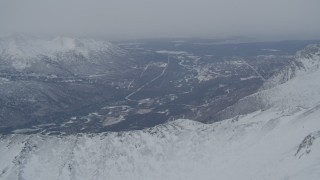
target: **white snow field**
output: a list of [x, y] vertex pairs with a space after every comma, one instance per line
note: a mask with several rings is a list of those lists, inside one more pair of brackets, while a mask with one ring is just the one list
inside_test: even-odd
[[268, 108], [211, 124], [204, 124], [190, 120], [182, 119], [160, 125], [149, 129], [118, 133], [90, 134], [83, 134], [64, 136], [25, 135], [19, 134], [0, 136], [0, 179], [53, 180], [67, 179], [82, 180], [101, 179], [120, 180], [124, 179], [151, 180], [162, 179], [183, 180], [214, 180], [316, 180], [320, 178], [320, 81], [319, 58], [320, 46], [313, 45], [306, 48], [319, 50], [311, 56], [297, 55], [297, 60], [303, 65], [295, 68], [295, 75], [285, 82], [263, 90], [255, 94], [268, 104]]

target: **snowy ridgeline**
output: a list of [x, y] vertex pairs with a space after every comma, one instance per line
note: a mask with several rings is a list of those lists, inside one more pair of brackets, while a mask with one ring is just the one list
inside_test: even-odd
[[300, 109], [282, 114], [274, 110], [260, 111], [244, 116], [209, 125], [202, 124], [188, 120], [181, 120], [146, 130], [129, 132], [120, 134], [116, 133], [106, 134], [69, 136], [63, 137], [32, 135], [14, 135], [2, 137], [0, 149], [0, 179], [140, 179], [231, 179], [307, 179], [314, 180], [320, 176], [319, 166], [320, 150], [320, 106], [308, 110]]
[[59, 36], [55, 38], [41, 38], [25, 35], [15, 34], [10, 36], [0, 37], [0, 53], [3, 57], [5, 55], [14, 58], [19, 58], [23, 59], [30, 58], [35, 58], [40, 55], [47, 56], [53, 56], [57, 53], [62, 53], [72, 51], [87, 57], [90, 52], [110, 51], [117, 48], [115, 46], [108, 42], [91, 39], [81, 38], [74, 38]]
[[[97, 56], [102, 55], [105, 57], [116, 55], [123, 55], [126, 53], [124, 51], [110, 43], [109, 42], [85, 38], [76, 38], [64, 37], [60, 36], [55, 38], [43, 38], [37, 37], [17, 34], [1, 37], [0, 38], [0, 63], [4, 63], [11, 64], [12, 67], [17, 70], [24, 70], [31, 67], [35, 64], [41, 62], [45, 62], [49, 60], [52, 62], [68, 61], [76, 59], [80, 62], [84, 60], [87, 61], [93, 61], [93, 59], [97, 59]], [[70, 58], [70, 56], [77, 56], [77, 58]]]
[[[297, 56], [297, 60], [301, 66], [295, 68], [295, 74], [286, 81], [263, 90], [253, 95], [266, 104], [267, 108], [212, 124], [203, 124], [189, 120], [179, 120], [144, 130], [121, 133], [95, 134], [84, 134], [65, 136], [17, 135], [2, 136], [0, 143], [0, 179], [149, 179], [205, 179], [246, 180], [251, 179], [312, 180], [320, 178], [320, 85], [319, 54], [315, 56]], [[244, 106], [249, 106], [248, 101], [238, 101]], [[309, 49], [316, 48], [320, 49], [320, 46], [310, 46]]]

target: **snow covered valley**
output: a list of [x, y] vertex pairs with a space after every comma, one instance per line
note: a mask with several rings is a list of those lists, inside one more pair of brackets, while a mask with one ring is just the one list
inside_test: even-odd
[[255, 110], [244, 115], [236, 115], [229, 119], [209, 124], [205, 124], [185, 119], [181, 119], [156, 126], [148, 129], [123, 132], [113, 132], [94, 134], [83, 133], [72, 135], [47, 135], [35, 134], [27, 135], [19, 134], [1, 135], [0, 140], [0, 179], [49, 179], [116, 179], [193, 179], [246, 180], [250, 179], [261, 180], [267, 179], [278, 180], [318, 180], [320, 176], [320, 68], [320, 45], [313, 45], [298, 53], [295, 61], [287, 68], [266, 82], [265, 88], [240, 100], [231, 110], [258, 105]]

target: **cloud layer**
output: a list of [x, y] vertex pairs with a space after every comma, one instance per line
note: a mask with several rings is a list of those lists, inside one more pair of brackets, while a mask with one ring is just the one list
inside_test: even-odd
[[299, 39], [306, 38], [315, 38], [320, 37], [320, 25], [319, 21], [320, 13], [319, 9], [320, 5], [320, 0], [208, 0], [115, 0], [0, 0], [0, 33], [20, 32], [31, 33], [79, 34], [82, 35], [103, 35], [114, 38], [161, 37], [208, 36], [242, 35], [249, 36], [279, 37]]

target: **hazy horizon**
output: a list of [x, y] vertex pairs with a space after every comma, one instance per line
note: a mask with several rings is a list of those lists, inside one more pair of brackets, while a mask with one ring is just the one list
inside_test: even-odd
[[320, 39], [320, 24], [318, 23], [320, 2], [319, 0], [271, 0], [267, 1], [263, 0], [259, 1], [255, 0], [202, 0], [194, 1], [172, 0], [154, 1], [156, 0], [138, 0], [134, 1], [124, 0], [106, 0], [108, 1], [96, 0], [91, 1], [85, 0], [31, 0], [27, 1], [11, 0], [0, 0], [0, 23], [2, 27], [0, 30], [0, 34], [17, 33], [40, 34], [55, 34], [85, 36], [99, 36], [115, 40], [120, 39], [163, 38], [171, 38], [208, 37], [212, 38], [217, 37], [240, 36], [264, 39], [270, 39], [274, 40], [279, 39]]

